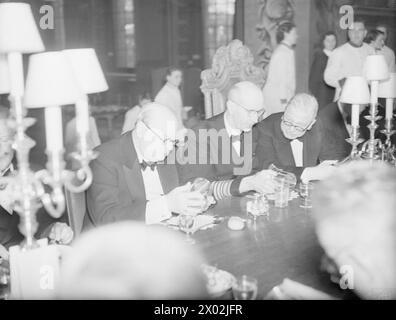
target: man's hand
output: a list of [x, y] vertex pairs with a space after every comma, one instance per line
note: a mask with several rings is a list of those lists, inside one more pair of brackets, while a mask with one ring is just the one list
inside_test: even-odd
[[332, 175], [336, 168], [333, 164], [328, 163], [324, 162], [314, 167], [310, 167], [305, 169], [301, 177], [302, 182], [305, 183], [310, 181], [321, 180], [325, 179], [331, 175]]
[[186, 185], [178, 187], [174, 189], [165, 196], [166, 197], [168, 206], [171, 212], [188, 215], [196, 215], [200, 213], [205, 209], [206, 205], [206, 200], [204, 196], [200, 192], [196, 191], [191, 191], [191, 183], [187, 183]]
[[8, 260], [9, 258], [9, 254], [7, 250], [4, 246], [0, 244], [0, 259]]
[[263, 194], [274, 193], [275, 183], [273, 178], [276, 174], [271, 170], [262, 170], [254, 175], [243, 178], [240, 184], [239, 190], [241, 194], [242, 193], [253, 191]]
[[70, 244], [73, 239], [74, 234], [71, 228], [65, 223], [62, 223], [58, 222], [53, 225], [49, 234], [49, 237], [50, 241], [65, 245]]

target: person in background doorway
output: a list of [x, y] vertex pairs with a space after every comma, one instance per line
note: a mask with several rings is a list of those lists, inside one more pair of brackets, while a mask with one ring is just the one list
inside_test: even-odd
[[382, 24], [378, 24], [376, 28], [376, 29], [384, 34], [384, 40], [385, 44], [382, 48], [380, 52], [380, 53], [384, 55], [389, 67], [390, 72], [396, 72], [395, 61], [395, 55], [394, 50], [393, 50], [386, 45], [388, 37], [388, 27]]
[[364, 42], [371, 46], [375, 51], [376, 54], [382, 54], [381, 51], [385, 44], [385, 36], [383, 32], [376, 30], [370, 30], [365, 38]]
[[309, 80], [309, 88], [311, 92], [316, 98], [318, 101], [320, 109], [326, 106], [333, 101], [335, 93], [335, 89], [326, 84], [324, 80], [324, 72], [326, 68], [329, 57], [335, 48], [337, 43], [336, 33], [329, 31], [322, 36], [322, 43], [323, 47], [315, 53], [313, 61], [311, 68]]

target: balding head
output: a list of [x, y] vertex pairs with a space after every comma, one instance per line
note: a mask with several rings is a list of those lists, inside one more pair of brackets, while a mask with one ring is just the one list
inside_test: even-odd
[[188, 245], [180, 234], [163, 227], [146, 226], [142, 223], [132, 222], [122, 222], [98, 228], [83, 234], [73, 246], [72, 251], [65, 259], [62, 270], [60, 297], [78, 299], [181, 299], [204, 298], [206, 294], [205, 282], [201, 269], [201, 264], [205, 262], [196, 248]]
[[154, 102], [145, 105], [142, 109], [140, 113], [133, 133], [136, 146], [139, 150], [145, 161], [150, 162], [156, 162], [163, 161], [173, 149], [180, 132], [175, 114], [169, 108]]
[[334, 260], [339, 267], [348, 266], [353, 268], [353, 288], [362, 298], [377, 299], [396, 299], [396, 200], [395, 196], [396, 186], [396, 169], [381, 162], [355, 161], [339, 167], [331, 177], [320, 182], [315, 188], [313, 196], [313, 216], [316, 222], [316, 231], [320, 242], [329, 257]]
[[300, 137], [304, 135], [306, 131], [311, 129], [316, 120], [317, 115], [318, 111], [318, 103], [316, 99], [311, 95], [302, 93], [296, 95], [291, 99], [286, 108], [283, 116], [283, 120], [281, 124], [282, 131], [286, 138], [293, 140]]
[[248, 81], [242, 81], [232, 86], [228, 94], [227, 107], [227, 112], [229, 115], [229, 121], [232, 127], [239, 130], [248, 131], [258, 122], [261, 115], [265, 112], [264, 107], [263, 95], [261, 89], [253, 83]]

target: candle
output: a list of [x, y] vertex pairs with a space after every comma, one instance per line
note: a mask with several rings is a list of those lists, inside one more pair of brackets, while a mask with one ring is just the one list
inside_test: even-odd
[[370, 101], [371, 105], [376, 107], [376, 106], [378, 102], [378, 97], [379, 81], [371, 81], [371, 94]]
[[46, 148], [47, 152], [56, 153], [60, 153], [63, 149], [63, 143], [62, 120], [62, 112], [59, 106], [53, 107], [45, 107], [45, 118], [46, 140]]
[[89, 97], [85, 96], [83, 98], [77, 101], [76, 106], [76, 131], [78, 132], [80, 139], [80, 148], [84, 155], [87, 150], [88, 150], [87, 139], [87, 135], [89, 131], [89, 109], [88, 98]]
[[9, 53], [8, 56], [9, 73], [10, 83], [10, 92], [11, 96], [16, 97], [22, 97], [24, 93], [24, 79], [22, 54], [20, 53]]
[[387, 98], [386, 101], [386, 115], [385, 119], [388, 120], [392, 119], [393, 117], [393, 105], [394, 99], [392, 98]]
[[360, 106], [358, 104], [354, 104], [353, 103], [352, 108], [351, 125], [355, 127], [358, 127], [359, 125], [359, 119], [360, 111], [359, 113]]

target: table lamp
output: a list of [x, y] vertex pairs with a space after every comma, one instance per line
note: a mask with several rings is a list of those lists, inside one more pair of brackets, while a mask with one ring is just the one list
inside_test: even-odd
[[396, 73], [391, 73], [389, 79], [384, 81], [381, 81], [379, 85], [378, 96], [386, 99], [385, 129], [380, 132], [386, 135], [386, 139], [384, 151], [385, 160], [390, 162], [396, 164], [394, 153], [395, 147], [391, 145], [391, 139], [392, 135], [396, 132], [393, 128], [393, 110], [394, 100], [396, 97]]
[[343, 161], [354, 160], [361, 158], [358, 151], [358, 145], [365, 140], [359, 138], [359, 126], [360, 106], [365, 105], [370, 103], [370, 94], [368, 84], [365, 78], [357, 76], [347, 78], [343, 86], [339, 102], [353, 105], [352, 106], [351, 125], [352, 130], [351, 135], [346, 141], [352, 145], [352, 149], [351, 154]]
[[370, 55], [366, 58], [363, 69], [365, 78], [369, 81], [371, 87], [370, 110], [370, 115], [365, 117], [371, 122], [368, 126], [370, 133], [370, 138], [363, 147], [363, 153], [364, 157], [373, 160], [378, 159], [379, 155], [379, 147], [381, 147], [381, 142], [375, 139], [375, 132], [378, 127], [379, 126], [375, 123], [382, 118], [377, 115], [378, 93], [379, 85], [380, 81], [387, 80], [389, 77], [389, 69], [384, 56], [379, 54]]
[[108, 85], [96, 54], [95, 50], [91, 48], [86, 48], [82, 49], [78, 49], [62, 50], [70, 64], [75, 77], [79, 86], [82, 90], [83, 94], [76, 104], [76, 127], [80, 140], [80, 154], [75, 154], [73, 158], [79, 158], [84, 161], [90, 161], [95, 157], [94, 153], [88, 150], [87, 137], [89, 130], [89, 111], [88, 94], [98, 93], [108, 90]]
[[7, 57], [5, 54], [0, 54], [0, 94], [7, 94], [11, 91], [10, 90], [9, 71]]

